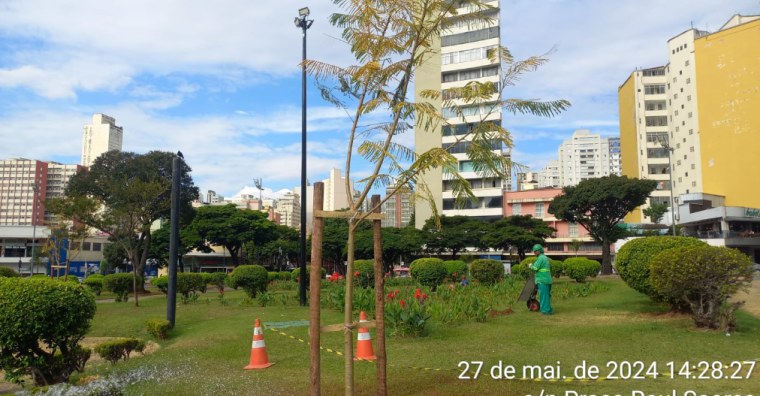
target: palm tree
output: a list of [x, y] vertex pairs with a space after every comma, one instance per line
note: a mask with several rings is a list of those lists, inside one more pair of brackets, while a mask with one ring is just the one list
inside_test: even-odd
[[577, 258], [578, 252], [583, 244], [584, 242], [581, 240], [577, 239], [573, 239], [568, 245], [568, 246], [571, 250], [575, 252]]

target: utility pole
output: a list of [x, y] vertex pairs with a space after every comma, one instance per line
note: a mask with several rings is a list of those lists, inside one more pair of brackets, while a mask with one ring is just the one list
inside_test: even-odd
[[169, 267], [169, 281], [167, 295], [167, 319], [170, 323], [173, 329], [175, 325], [176, 309], [177, 266], [177, 259], [179, 239], [179, 216], [181, 172], [182, 154], [178, 151], [178, 155], [173, 159], [171, 195], [171, 209]]
[[259, 199], [259, 209], [263, 209], [262, 194], [262, 179], [260, 178], [256, 179], [253, 179], [254, 184], [259, 190], [260, 194]]
[[672, 157], [672, 153], [674, 153], [675, 149], [669, 145], [669, 141], [659, 141], [660, 145], [668, 151], [669, 168], [670, 184], [670, 194], [671, 198], [670, 205], [673, 236], [677, 236], [676, 231], [675, 203], [674, 198], [673, 187], [674, 189], [673, 180]]

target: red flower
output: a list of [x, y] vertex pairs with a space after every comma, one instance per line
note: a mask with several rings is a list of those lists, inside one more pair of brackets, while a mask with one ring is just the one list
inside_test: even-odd
[[394, 299], [395, 295], [393, 293], [389, 293], [386, 297], [388, 298], [386, 299]]
[[270, 281], [270, 285], [273, 285], [275, 283], [272, 281]]
[[416, 294], [420, 294], [420, 290], [418, 287], [416, 290]]
[[300, 277], [297, 277], [297, 281], [301, 282], [300, 281]]
[[420, 294], [415, 294], [414, 297], [415, 299], [419, 299], [420, 298]]
[[421, 297], [424, 301], [427, 297], [427, 295], [423, 293], [421, 296]]
[[449, 278], [445, 278], [444, 281], [447, 282], [449, 281]]
[[358, 277], [360, 275], [360, 271], [357, 270], [356, 272], [355, 270], [354, 277]]
[[223, 294], [225, 292], [223, 291], [225, 290], [221, 289], [219, 290], [220, 294]]
[[406, 304], [404, 300], [400, 300], [399, 302], [403, 309], [404, 308], [406, 307]]
[[395, 291], [395, 295], [398, 295], [400, 292], [400, 290], [396, 289]]
[[456, 277], [456, 273], [452, 273], [452, 276], [455, 277]]

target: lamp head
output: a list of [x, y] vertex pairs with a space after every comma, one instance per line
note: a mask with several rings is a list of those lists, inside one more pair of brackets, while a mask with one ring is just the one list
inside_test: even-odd
[[303, 17], [307, 17], [310, 15], [310, 11], [308, 7], [304, 7], [304, 8], [299, 9], [299, 16]]
[[299, 28], [301, 27], [301, 19], [299, 17], [295, 17], [295, 18], [294, 22], [296, 27]]

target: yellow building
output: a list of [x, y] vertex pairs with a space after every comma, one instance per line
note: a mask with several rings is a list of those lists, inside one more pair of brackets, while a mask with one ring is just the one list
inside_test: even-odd
[[[647, 203], [662, 202], [677, 208], [664, 216], [663, 223], [670, 224], [672, 218], [684, 228], [683, 234], [711, 240], [711, 245], [737, 247], [758, 261], [760, 256], [760, 168], [755, 161], [756, 150], [760, 143], [760, 15], [750, 16], [735, 15], [714, 33], [692, 29], [687, 30], [668, 41], [668, 63], [663, 67], [635, 71], [618, 90], [624, 176], [658, 180], [660, 184]], [[627, 223], [652, 222], [643, 215], [643, 206], [625, 217]], [[670, 203], [671, 190], [675, 201]]]

